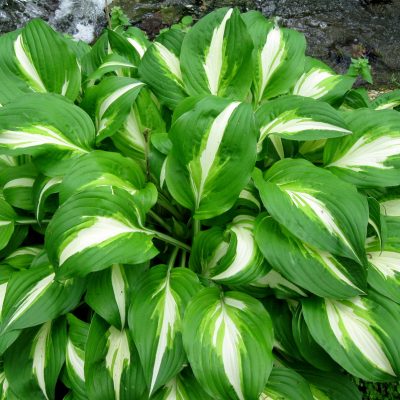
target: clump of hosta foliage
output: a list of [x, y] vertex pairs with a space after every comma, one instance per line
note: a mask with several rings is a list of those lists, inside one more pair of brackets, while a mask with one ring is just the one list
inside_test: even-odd
[[152, 42], [137, 28], [122, 26], [107, 30], [92, 47], [59, 35], [41, 20], [33, 20], [24, 29], [0, 36], [0, 186], [0, 296], [1, 312], [0, 339], [2, 399], [133, 400], [137, 399], [202, 400], [314, 399], [353, 400], [362, 398], [349, 374], [367, 381], [396, 381], [400, 371], [400, 114], [394, 109], [400, 105], [400, 92], [387, 93], [371, 103], [363, 90], [352, 90], [355, 74], [337, 75], [323, 63], [306, 56], [304, 35], [281, 27], [256, 12], [241, 13], [235, 9], [219, 9], [200, 20], [191, 28], [166, 30]]

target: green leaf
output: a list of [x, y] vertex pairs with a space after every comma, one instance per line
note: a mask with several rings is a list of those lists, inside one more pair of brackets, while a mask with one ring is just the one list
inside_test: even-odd
[[186, 360], [185, 354], [182, 343], [182, 321], [186, 306], [191, 298], [200, 290], [201, 286], [196, 275], [192, 271], [182, 268], [176, 268], [170, 269], [165, 266], [161, 265], [150, 269], [142, 279], [135, 292], [134, 298], [129, 313], [129, 326], [140, 356], [150, 395], [173, 378], [182, 368]]
[[284, 159], [276, 163], [264, 174], [264, 178], [259, 170], [255, 170], [254, 177], [255, 183], [259, 190], [264, 205], [272, 216], [291, 233], [308, 245], [333, 254], [350, 258], [363, 265], [365, 258], [364, 247], [368, 217], [368, 211], [367, 200], [352, 186], [342, 181], [326, 170], [317, 167], [305, 160]]
[[21, 335], [13, 345], [7, 351], [4, 356], [4, 364], [5, 374], [11, 390], [21, 399], [41, 400], [46, 399], [52, 400], [56, 399], [55, 389], [59, 374], [65, 359], [65, 351], [67, 339], [66, 326], [65, 318], [61, 318], [54, 321], [49, 321], [38, 327], [24, 330]]
[[301, 76], [294, 86], [292, 93], [295, 95], [309, 97], [330, 103], [340, 102], [345, 93], [350, 90], [355, 80], [354, 77], [343, 75], [338, 75], [324, 63], [310, 57], [306, 57], [305, 71]]
[[71, 152], [77, 155], [81, 155], [89, 151], [94, 143], [94, 130], [93, 123], [85, 112], [60, 96], [49, 94], [30, 94], [19, 98], [5, 106], [0, 108], [0, 150], [7, 154], [14, 155], [43, 153], [47, 151], [61, 152]]
[[319, 345], [324, 348], [331, 357], [350, 373], [365, 380], [378, 381], [394, 380], [399, 374], [400, 369], [400, 331], [398, 321], [400, 306], [393, 302], [370, 291], [367, 297], [355, 297], [351, 299], [342, 301], [317, 298], [303, 300], [303, 313], [308, 327], [312, 335]]
[[86, 387], [89, 399], [120, 400], [125, 400], [140, 399], [144, 394], [146, 387], [142, 369], [137, 351], [126, 329], [121, 331], [112, 326], [110, 326], [103, 320], [95, 314], [91, 323], [86, 347], [86, 351], [84, 364]]
[[9, 242], [12, 236], [14, 231], [15, 221], [17, 217], [16, 213], [13, 209], [7, 202], [0, 198], [0, 250], [5, 248]]
[[386, 93], [382, 94], [375, 99], [375, 100], [371, 102], [371, 108], [378, 110], [392, 109], [396, 108], [400, 106], [400, 90], [393, 90], [393, 91]]
[[143, 212], [126, 191], [111, 187], [104, 187], [81, 192], [72, 196], [57, 210], [46, 231], [45, 243], [50, 259], [55, 266], [58, 279], [66, 279], [73, 276], [85, 276], [91, 272], [102, 270], [116, 263], [138, 264], [152, 258], [158, 253], [152, 243], [153, 232], [143, 227], [144, 217]]
[[314, 398], [310, 390], [310, 388], [306, 380], [298, 373], [288, 368], [280, 367], [274, 367], [271, 372], [267, 385], [260, 397], [260, 399], [270, 400], [279, 400], [283, 399], [288, 400], [313, 400]]
[[81, 280], [69, 280], [62, 283], [55, 280], [55, 273], [53, 268], [49, 262], [46, 253], [41, 253], [33, 262], [31, 268], [14, 273], [8, 283], [3, 305], [1, 331], [3, 334], [12, 330], [23, 329], [41, 324], [56, 318], [74, 308], [79, 302], [84, 289], [84, 282]]
[[64, 178], [60, 177], [49, 177], [42, 175], [36, 179], [32, 189], [33, 193], [33, 198], [35, 214], [36, 219], [39, 223], [42, 221], [47, 210], [46, 206], [47, 200], [50, 196], [54, 194], [59, 193], [60, 188], [60, 184]]
[[294, 30], [282, 28], [272, 21], [268, 20], [260, 13], [256, 11], [250, 11], [242, 15], [242, 17], [253, 40], [254, 44], [253, 59], [254, 57], [253, 74], [254, 100], [256, 104], [260, 103], [264, 100], [275, 97], [278, 95], [288, 93], [291, 88], [302, 74], [304, 69], [306, 44], [304, 35]]
[[377, 111], [364, 109], [345, 114], [345, 120], [353, 134], [346, 137], [329, 140], [325, 148], [324, 157], [324, 164], [339, 177], [360, 187], [367, 187], [376, 186], [380, 187], [395, 186], [400, 184], [400, 113], [390, 110]]
[[170, 132], [170, 138], [173, 144], [172, 149], [167, 158], [166, 173], [166, 181], [173, 198], [182, 205], [194, 211], [195, 218], [202, 219], [210, 218], [221, 214], [233, 206], [239, 194], [248, 182], [255, 163], [256, 134], [253, 116], [250, 105], [238, 102], [231, 102], [225, 99], [208, 96], [201, 99], [196, 99], [195, 105], [186, 112], [184, 107], [189, 107], [194, 100], [190, 99], [181, 108], [182, 114], [177, 117]]
[[12, 269], [23, 270], [29, 268], [34, 258], [42, 251], [41, 247], [31, 246], [21, 246], [16, 250], [12, 252], [6, 257], [2, 260], [0, 265], [4, 268], [7, 266], [14, 268]]
[[195, 376], [207, 392], [214, 397], [226, 399], [256, 400], [265, 386], [272, 367], [272, 349], [273, 339], [272, 322], [267, 312], [258, 301], [245, 294], [237, 292], [229, 292], [223, 293], [216, 287], [203, 289], [191, 300], [185, 314], [183, 329], [183, 342], [191, 366]]
[[139, 67], [139, 76], [145, 83], [149, 85], [159, 100], [171, 109], [175, 108], [177, 104], [187, 96], [183, 83], [181, 68], [179, 59], [184, 33], [176, 30], [169, 30], [158, 37], [148, 48], [143, 57]]
[[261, 214], [256, 221], [255, 237], [258, 245], [268, 262], [285, 277], [294, 283], [322, 297], [336, 298], [340, 299], [353, 297], [360, 294], [365, 294], [367, 273], [366, 269], [350, 259], [341, 258], [303, 242], [288, 232], [284, 227], [279, 225], [273, 218], [265, 214]]
[[241, 100], [245, 99], [249, 93], [252, 77], [251, 71], [252, 63], [251, 55], [253, 48], [253, 43], [238, 10], [222, 8], [207, 15], [194, 25], [186, 35], [182, 45], [181, 56], [181, 63], [182, 75], [186, 90], [192, 96], [207, 94]]

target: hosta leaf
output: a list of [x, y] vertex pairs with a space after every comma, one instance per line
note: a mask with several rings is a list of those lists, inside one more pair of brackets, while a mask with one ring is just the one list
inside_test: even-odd
[[396, 217], [400, 217], [400, 191], [395, 189], [394, 189], [383, 197], [379, 199], [380, 209], [380, 211], [383, 216], [396, 219]]
[[256, 400], [265, 386], [272, 367], [272, 349], [273, 341], [272, 322], [267, 312], [258, 301], [245, 294], [237, 292], [228, 292], [223, 294], [218, 288], [204, 288], [193, 298], [188, 307], [185, 314], [183, 330], [183, 342], [191, 366], [196, 377], [205, 390], [218, 399], [225, 399]]
[[56, 151], [72, 152], [80, 155], [89, 152], [94, 142], [94, 130], [93, 123], [85, 112], [60, 96], [48, 94], [30, 94], [19, 98], [0, 109], [0, 151], [14, 155], [42, 153], [49, 150]]
[[377, 111], [363, 109], [345, 114], [345, 120], [353, 134], [349, 136], [328, 141], [324, 153], [324, 162], [327, 167], [341, 178], [362, 187], [380, 186], [379, 187], [395, 186], [400, 184], [400, 113], [391, 110]]
[[38, 222], [41, 222], [47, 210], [46, 207], [46, 202], [49, 197], [54, 194], [59, 193], [60, 188], [60, 184], [64, 178], [60, 177], [49, 177], [42, 175], [37, 178], [34, 184], [33, 189], [33, 199], [35, 212], [35, 216]]
[[36, 176], [37, 176], [37, 170], [31, 163], [12, 167], [3, 170], [0, 174], [0, 183], [3, 189], [3, 195], [5, 200], [14, 207], [29, 211], [34, 209], [33, 200], [33, 195], [32, 191]]
[[106, 268], [115, 263], [138, 263], [146, 261], [155, 256], [157, 252], [151, 241], [153, 232], [143, 227], [142, 222], [143, 217], [131, 197], [126, 191], [117, 188], [105, 187], [78, 193], [72, 196], [57, 210], [46, 231], [45, 243], [50, 259], [56, 267], [56, 274], [59, 279], [66, 279], [72, 276], [84, 276], [91, 272]]
[[400, 90], [395, 90], [390, 92], [382, 94], [375, 99], [375, 100], [371, 102], [371, 108], [378, 110], [392, 109], [396, 108], [400, 106]]
[[89, 330], [89, 325], [70, 314], [67, 315], [69, 330], [66, 351], [66, 373], [68, 377], [68, 382], [65, 384], [72, 389], [74, 397], [72, 398], [79, 400], [87, 400], [84, 370], [85, 349]]
[[124, 32], [119, 33], [119, 32], [108, 29], [108, 37], [110, 48], [112, 52], [124, 57], [132, 63], [137, 66], [140, 62], [140, 54], [138, 53], [139, 47], [135, 48], [128, 40], [126, 36], [125, 38]]
[[350, 259], [339, 258], [328, 252], [306, 244], [288, 232], [284, 227], [279, 225], [273, 218], [265, 214], [261, 214], [257, 220], [255, 235], [258, 245], [268, 262], [278, 271], [291, 281], [296, 284], [322, 297], [339, 298], [346, 298], [353, 297], [359, 294], [363, 294], [366, 289], [366, 269]]
[[379, 238], [380, 248], [382, 248], [386, 239], [386, 221], [384, 217], [381, 213], [381, 205], [376, 199], [372, 197], [368, 197], [369, 215], [369, 224], [371, 228], [367, 233], [369, 237], [370, 231]]
[[259, 108], [256, 113], [256, 118], [260, 127], [260, 135], [258, 143], [258, 149], [260, 152], [263, 141], [268, 137], [283, 138], [293, 140], [316, 140], [342, 136], [351, 134], [339, 112], [332, 107], [325, 103], [308, 98], [297, 96], [286, 96], [268, 102]]
[[[5, 226], [6, 230], [2, 232], [1, 225], [0, 226], [0, 245], [3, 239], [5, 242], [5, 246], [0, 252], [0, 257], [5, 257], [9, 255], [13, 252], [18, 249], [26, 238], [27, 237], [29, 228], [25, 225], [15, 225], [13, 229], [13, 233], [9, 236], [4, 233], [7, 231], [7, 227]], [[0, 200], [0, 218], [2, 215], [1, 211], [3, 203]]]
[[285, 159], [276, 163], [265, 173], [264, 178], [258, 169], [254, 175], [255, 183], [259, 190], [263, 202], [271, 216], [297, 237], [309, 245], [336, 255], [348, 257], [360, 263], [364, 262], [365, 257], [364, 246], [368, 217], [368, 208], [366, 199], [358, 193], [354, 187], [342, 181], [324, 169], [316, 167], [306, 160]]
[[145, 32], [144, 32], [140, 29], [136, 27], [129, 27], [123, 34], [126, 39], [129, 43], [136, 51], [136, 52], [141, 60], [142, 59], [147, 49], [151, 43], [149, 41], [147, 37]]
[[366, 249], [369, 266], [368, 278], [368, 282], [374, 289], [398, 303], [400, 303], [400, 239], [399, 235], [400, 229], [400, 221], [394, 219], [387, 221], [387, 239], [382, 249], [378, 238], [368, 241]]
[[110, 76], [102, 80], [97, 86], [90, 88], [87, 92], [82, 104], [83, 108], [94, 115], [96, 127], [96, 141], [99, 142], [105, 138], [114, 134], [122, 126], [130, 111], [131, 106], [144, 84], [136, 79], [125, 77]]
[[0, 250], [5, 248], [9, 242], [13, 234], [15, 221], [17, 217], [16, 213], [13, 209], [7, 202], [0, 198]]
[[171, 129], [170, 136], [173, 145], [167, 159], [166, 172], [166, 181], [169, 189], [175, 200], [184, 206], [193, 210], [196, 218], [203, 219], [210, 218], [223, 213], [233, 206], [239, 194], [248, 182], [255, 162], [256, 134], [253, 117], [250, 105], [238, 102], [231, 102], [224, 99], [209, 96], [197, 101], [194, 107], [177, 118]]
[[253, 80], [255, 102], [259, 104], [262, 100], [271, 98], [281, 94], [287, 93], [303, 72], [304, 68], [306, 43], [304, 37], [301, 33], [291, 30], [279, 27], [276, 23], [266, 20], [262, 14], [256, 11], [251, 11], [242, 15], [242, 17], [253, 40], [255, 48], [253, 54], [254, 59], [253, 72], [254, 75]]
[[170, 108], [175, 108], [176, 105], [187, 96], [185, 89], [183, 85], [183, 81], [179, 57], [184, 36], [183, 32], [175, 30], [170, 30], [161, 34], [145, 52], [139, 67], [139, 75], [142, 80], [151, 87], [159, 100]]
[[254, 217], [247, 215], [240, 215], [235, 217], [230, 225], [223, 235], [229, 235], [229, 241], [221, 241], [213, 257], [213, 262], [207, 262], [205, 274], [206, 276], [207, 270], [211, 269], [210, 278], [217, 282], [229, 285], [238, 285], [249, 284], [264, 276], [268, 272], [270, 268], [265, 262], [264, 258], [257, 245], [254, 236]]
[[84, 287], [84, 281], [75, 279], [61, 283], [55, 280], [55, 273], [47, 258], [46, 254], [43, 253], [34, 260], [31, 268], [13, 274], [7, 286], [2, 313], [2, 322], [1, 329], [2, 333], [17, 329], [23, 329], [28, 327], [32, 327], [53, 319], [71, 310], [79, 303]]
[[306, 380], [298, 373], [288, 368], [280, 367], [274, 367], [271, 372], [267, 385], [260, 396], [259, 400], [279, 400], [283, 399], [288, 400], [313, 400], [314, 398], [310, 390], [310, 388]]
[[187, 303], [201, 287], [197, 277], [192, 271], [182, 268], [169, 269], [165, 266], [161, 265], [150, 269], [142, 279], [135, 293], [129, 313], [129, 325], [143, 365], [144, 373], [150, 393], [150, 395], [173, 378], [182, 368], [186, 358], [182, 343], [182, 320]]
[[140, 399], [144, 394], [146, 387], [142, 369], [137, 351], [126, 329], [121, 331], [114, 327], [109, 325], [103, 320], [95, 314], [92, 320], [86, 345], [85, 364], [85, 378], [87, 391], [89, 399], [120, 400]]
[[365, 380], [380, 381], [393, 380], [399, 375], [400, 359], [400, 331], [398, 321], [398, 315], [400, 311], [399, 305], [370, 291], [367, 297], [355, 297], [351, 299], [342, 301], [317, 298], [303, 300], [303, 313], [308, 327], [312, 335], [319, 345], [325, 349], [331, 357], [350, 373]]
[[8, 266], [18, 270], [26, 269], [30, 267], [32, 262], [37, 255], [42, 251], [41, 247], [31, 246], [25, 246], [27, 247], [22, 246], [15, 250], [2, 260], [0, 265], [3, 267]]
[[58, 377], [65, 359], [65, 351], [67, 339], [66, 326], [65, 318], [61, 318], [54, 321], [49, 321], [38, 327], [24, 330], [22, 334], [8, 351], [4, 354], [4, 367], [6, 376], [11, 390], [21, 399], [28, 399], [40, 400], [47, 399], [52, 400], [56, 399], [55, 389]]
[[305, 68], [305, 72], [300, 77], [294, 86], [292, 93], [295, 95], [309, 97], [330, 103], [334, 103], [340, 100], [348, 90], [350, 90], [356, 78], [345, 75], [337, 75], [334, 71], [321, 61], [307, 57]]
[[[127, 309], [129, 305], [129, 289], [124, 266], [118, 264], [114, 264], [109, 268], [91, 275], [88, 285], [85, 300], [88, 305], [98, 314], [110, 324], [120, 329], [124, 329], [127, 316]], [[129, 268], [135, 268], [135, 266], [130, 266]]]
[[181, 56], [181, 64], [183, 79], [188, 93], [193, 96], [204, 94], [208, 94], [242, 100], [246, 98], [250, 88], [252, 76], [251, 71], [252, 62], [251, 55], [253, 48], [253, 43], [238, 10], [223, 8], [210, 13], [200, 20], [186, 35], [182, 45]]

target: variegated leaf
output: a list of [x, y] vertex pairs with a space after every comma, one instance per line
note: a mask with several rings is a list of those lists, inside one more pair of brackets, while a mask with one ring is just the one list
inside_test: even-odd
[[42, 175], [35, 180], [33, 187], [33, 197], [35, 216], [38, 222], [40, 223], [44, 217], [47, 210], [47, 201], [50, 196], [54, 194], [59, 193], [60, 187], [60, 183], [62, 182], [63, 178], [59, 176], [53, 177], [49, 177]]
[[192, 96], [208, 94], [235, 99], [244, 100], [249, 93], [252, 77], [251, 72], [253, 43], [238, 10], [222, 8], [207, 15], [192, 27], [186, 35], [182, 45], [181, 56], [181, 66], [183, 79], [187, 92]]
[[192, 299], [185, 313], [183, 331], [183, 342], [191, 366], [195, 376], [208, 393], [217, 398], [240, 400], [257, 400], [266, 383], [272, 367], [272, 347], [273, 343], [272, 322], [265, 308], [256, 300], [245, 294], [237, 292], [230, 292], [222, 293], [217, 287], [203, 289]]
[[253, 70], [254, 102], [258, 104], [265, 100], [288, 92], [303, 72], [305, 59], [305, 50], [306, 44], [304, 36], [299, 32], [279, 27], [277, 23], [266, 19], [260, 12], [252, 11], [241, 15], [253, 40], [254, 46], [253, 56], [254, 60]]
[[265, 213], [258, 216], [255, 232], [255, 237], [259, 247], [267, 260], [273, 267], [291, 281], [296, 284], [322, 297], [336, 298], [340, 299], [352, 297], [361, 294], [365, 294], [367, 272], [365, 268], [352, 260], [336, 257], [330, 253], [309, 245], [296, 238]]
[[327, 299], [315, 298], [303, 300], [303, 313], [308, 327], [312, 335], [319, 345], [325, 349], [331, 357], [350, 373], [365, 380], [382, 381], [394, 379], [399, 376], [400, 368], [400, 330], [398, 322], [398, 315], [400, 311], [400, 306], [390, 300], [370, 291], [367, 297], [356, 297], [343, 301]]
[[84, 276], [92, 272], [104, 269], [115, 263], [138, 263], [146, 261], [155, 256], [157, 252], [151, 241], [155, 233], [143, 226], [144, 220], [143, 211], [134, 200], [129, 193], [122, 189], [110, 187], [99, 188], [85, 191], [73, 195], [57, 210], [46, 231], [45, 243], [50, 259], [55, 266], [58, 279], [66, 279], [72, 276]]
[[43, 249], [39, 246], [21, 246], [16, 250], [12, 252], [0, 262], [1, 268], [8, 266], [12, 267], [14, 269], [21, 270], [29, 268], [31, 264], [34, 259]]
[[56, 320], [47, 322], [36, 328], [25, 329], [20, 336], [4, 355], [4, 364], [5, 374], [11, 391], [21, 399], [37, 399], [56, 400], [56, 396], [55, 389], [59, 374], [64, 363], [65, 357], [65, 350], [67, 341], [66, 324], [64, 317]]
[[145, 83], [149, 85], [160, 101], [172, 109], [182, 100], [187, 96], [186, 91], [183, 84], [183, 80], [180, 62], [180, 55], [182, 43], [184, 36], [183, 32], [176, 30], [170, 30], [161, 34], [157, 38], [144, 54], [139, 67], [139, 76]]
[[171, 380], [182, 368], [186, 359], [182, 343], [182, 321], [186, 306], [191, 298], [200, 290], [201, 286], [196, 275], [192, 271], [182, 268], [171, 268], [161, 265], [150, 269], [142, 279], [135, 292], [134, 297], [129, 313], [129, 326], [139, 353], [148, 387], [151, 396], [159, 388]]
[[210, 96], [197, 100], [190, 99], [182, 106], [170, 132], [170, 138], [172, 142], [172, 148], [167, 158], [166, 173], [166, 180], [168, 188], [176, 201], [195, 212], [195, 218], [202, 219], [210, 218], [223, 213], [233, 206], [238, 196], [250, 179], [250, 175], [255, 163], [256, 133], [253, 116], [250, 105]]
[[375, 100], [371, 102], [371, 108], [378, 110], [394, 109], [398, 109], [400, 105], [400, 90], [395, 90], [390, 92], [382, 94], [375, 99]]
[[345, 75], [337, 75], [334, 71], [321, 61], [307, 57], [305, 67], [305, 71], [294, 85], [292, 92], [295, 95], [309, 97], [330, 103], [334, 103], [341, 100], [341, 99], [349, 89], [350, 90], [356, 78]]
[[344, 182], [328, 171], [318, 167], [305, 160], [284, 159], [274, 164], [264, 175], [257, 169], [254, 174], [255, 183], [259, 190], [263, 203], [273, 218], [286, 228], [291, 233], [308, 245], [332, 254], [350, 258], [361, 264], [365, 263], [365, 256], [364, 245], [366, 237], [368, 218], [368, 209], [367, 200], [357, 192], [356, 188], [349, 184]]
[[17, 218], [17, 215], [11, 206], [4, 200], [0, 198], [0, 250], [5, 248], [9, 242], [13, 234], [14, 230], [15, 222]]
[[364, 187], [378, 186], [380, 187], [395, 186], [400, 184], [399, 164], [400, 156], [400, 113], [390, 110], [378, 111], [362, 109], [345, 114], [345, 120], [353, 134], [346, 137], [328, 140], [324, 154], [324, 162], [326, 167], [343, 179], [359, 186]]
[[127, 330], [121, 330], [109, 325], [97, 315], [95, 314], [92, 320], [86, 345], [84, 365], [86, 388], [89, 399], [106, 399], [125, 400], [140, 399], [145, 394], [146, 386], [141, 365], [137, 351]]

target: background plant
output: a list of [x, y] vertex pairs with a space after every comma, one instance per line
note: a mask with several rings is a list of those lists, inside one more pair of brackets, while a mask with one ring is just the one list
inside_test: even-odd
[[400, 367], [399, 289], [400, 141], [399, 91], [391, 92], [371, 102], [363, 90], [351, 90], [356, 74], [338, 75], [320, 61], [305, 56], [305, 39], [300, 33], [283, 28], [256, 12], [241, 14], [235, 9], [219, 9], [189, 28], [190, 23], [163, 32], [151, 43], [141, 30], [128, 26], [122, 15], [114, 15], [111, 26], [92, 47], [59, 35], [40, 20], [33, 20], [24, 29], [0, 36], [0, 145], [1, 159], [0, 240], [2, 395], [8, 399], [51, 399], [64, 397], [68, 399], [347, 399], [358, 399], [362, 396], [346, 372], [364, 380], [377, 382], [396, 381]]

